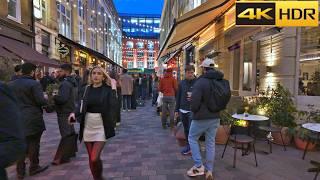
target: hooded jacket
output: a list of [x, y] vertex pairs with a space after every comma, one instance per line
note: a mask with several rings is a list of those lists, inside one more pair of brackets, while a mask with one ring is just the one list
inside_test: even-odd
[[159, 91], [164, 94], [162, 95], [165, 97], [170, 97], [175, 96], [178, 89], [178, 85], [177, 80], [173, 77], [172, 73], [166, 73], [164, 77], [164, 78], [161, 79], [159, 85]]
[[219, 113], [214, 113], [209, 111], [208, 106], [207, 107], [211, 91], [210, 85], [212, 80], [215, 79], [219, 80], [224, 78], [224, 76], [222, 72], [213, 69], [208, 71], [197, 80], [193, 87], [191, 105], [191, 110], [193, 113], [193, 119], [196, 120], [200, 120], [213, 119], [220, 118], [220, 117]]
[[77, 83], [75, 79], [71, 76], [66, 76], [60, 84], [58, 92], [58, 95], [54, 96], [54, 99], [56, 107], [56, 112], [60, 114], [69, 114], [75, 111], [76, 100], [77, 90]]

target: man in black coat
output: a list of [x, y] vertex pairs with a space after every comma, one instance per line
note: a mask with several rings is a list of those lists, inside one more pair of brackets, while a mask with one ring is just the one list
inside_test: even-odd
[[25, 175], [25, 158], [27, 155], [30, 161], [29, 173], [31, 176], [46, 170], [49, 166], [39, 166], [39, 159], [40, 141], [42, 134], [45, 129], [45, 124], [43, 118], [43, 112], [42, 107], [48, 104], [42, 91], [41, 84], [34, 79], [36, 67], [33, 63], [24, 63], [21, 68], [22, 68], [22, 76], [18, 77], [16, 80], [12, 81], [8, 84], [10, 89], [11, 89], [17, 99], [18, 104], [21, 110], [22, 120], [24, 124], [24, 132], [26, 140], [27, 147], [27, 151], [23, 158], [19, 159], [17, 163], [17, 171], [19, 179], [23, 179]]
[[22, 157], [24, 153], [26, 148], [25, 144], [25, 140], [23, 130], [23, 124], [19, 107], [18, 106], [17, 101], [12, 94], [6, 85], [0, 82], [0, 141], [0, 180], [7, 180], [5, 168], [11, 165], [17, 160]]
[[72, 66], [69, 64], [64, 64], [59, 67], [60, 73], [60, 79], [62, 80], [59, 87], [58, 94], [54, 96], [55, 105], [58, 119], [58, 123], [61, 136], [61, 140], [57, 151], [52, 164], [55, 165], [59, 165], [63, 163], [69, 162], [71, 157], [74, 157], [77, 150], [76, 145], [77, 140], [77, 136], [73, 125], [69, 124], [68, 119], [69, 115], [75, 111], [76, 106], [76, 97], [78, 93], [77, 90], [77, 83], [75, 79], [71, 76], [72, 70]]

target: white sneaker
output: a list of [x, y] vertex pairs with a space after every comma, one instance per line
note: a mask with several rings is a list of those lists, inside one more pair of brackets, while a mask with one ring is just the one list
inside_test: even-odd
[[116, 126], [119, 126], [120, 124], [120, 122], [118, 122], [117, 121]]
[[208, 171], [207, 171], [205, 176], [205, 180], [214, 180], [213, 177], [213, 176], [212, 172]]
[[187, 175], [190, 177], [200, 176], [205, 174], [205, 169], [203, 165], [202, 166], [198, 168], [195, 166], [194, 166], [189, 170], [187, 171]]

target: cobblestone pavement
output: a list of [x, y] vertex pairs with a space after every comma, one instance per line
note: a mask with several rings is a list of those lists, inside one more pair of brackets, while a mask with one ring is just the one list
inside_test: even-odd
[[[120, 126], [117, 130], [117, 136], [107, 142], [102, 156], [104, 167], [104, 176], [107, 180], [111, 179], [138, 180], [172, 180], [189, 179], [186, 175], [186, 170], [193, 165], [190, 156], [183, 156], [179, 153], [181, 149], [172, 135], [169, 130], [164, 130], [161, 128], [160, 117], [156, 115], [154, 108], [150, 107], [150, 102], [146, 102], [146, 106], [135, 111], [127, 112], [122, 113], [122, 122]], [[221, 154], [224, 146], [216, 145], [216, 158], [214, 175], [215, 179], [228, 180], [252, 180], [256, 179], [267, 180], [293, 180], [312, 179], [314, 174], [307, 172], [310, 159], [319, 160], [318, 152], [311, 152], [307, 154], [306, 160], [301, 160], [302, 152], [292, 147], [291, 146], [285, 153], [280, 146], [274, 145], [273, 154], [267, 155], [259, 153], [257, 155], [259, 166], [255, 167], [253, 154], [241, 157], [240, 150], [237, 160], [237, 168], [232, 168], [233, 150], [230, 146], [227, 150], [224, 159], [221, 159]], [[88, 164], [88, 157], [84, 145], [80, 143], [78, 156], [69, 163], [59, 166], [52, 166], [46, 171], [36, 176], [24, 178], [28, 180], [88, 180], [92, 179]], [[43, 136], [41, 144], [41, 164], [50, 164], [56, 150], [60, 137], [57, 124], [56, 116], [54, 113], [45, 115], [47, 130]], [[16, 178], [14, 167], [8, 168], [9, 179], [12, 180]], [[260, 141], [257, 145], [257, 150], [268, 150], [267, 144]], [[202, 177], [192, 179], [204, 179]]]

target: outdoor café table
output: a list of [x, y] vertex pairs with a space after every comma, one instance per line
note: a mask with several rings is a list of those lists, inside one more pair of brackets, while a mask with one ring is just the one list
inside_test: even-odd
[[[269, 120], [269, 118], [264, 116], [259, 115], [245, 114], [234, 114], [231, 116], [235, 119], [240, 120], [244, 120], [249, 122], [249, 124], [252, 123], [260, 122]], [[246, 154], [247, 154], [250, 148], [250, 146], [248, 146]], [[254, 136], [254, 131], [253, 134]]]
[[311, 138], [319, 140], [320, 130], [320, 123], [305, 123], [307, 124], [303, 124], [302, 127], [309, 130], [314, 132], [317, 133], [317, 137], [313, 137], [311, 134], [309, 138], [308, 136], [307, 144], [304, 151], [302, 159], [304, 159], [308, 148], [309, 142], [310, 144], [310, 139], [313, 139]]
[[[320, 123], [305, 123], [307, 124], [303, 124], [302, 127], [309, 130], [317, 133], [318, 134], [317, 138], [319, 139], [320, 129]], [[314, 178], [315, 179], [317, 179], [318, 176], [320, 171], [320, 162], [314, 161], [310, 161], [310, 163], [314, 166], [316, 167], [308, 169], [308, 172], [315, 172], [316, 174]], [[305, 155], [306, 154], [307, 148], [307, 147], [306, 147], [304, 151], [303, 160]], [[309, 142], [309, 139], [307, 145], [308, 147]]]

